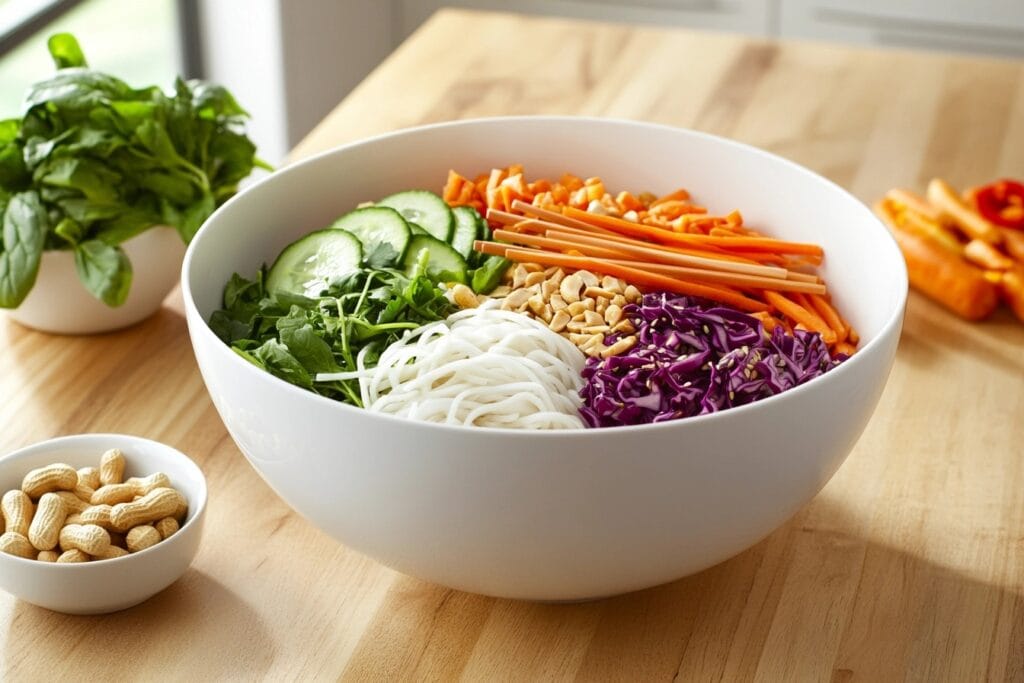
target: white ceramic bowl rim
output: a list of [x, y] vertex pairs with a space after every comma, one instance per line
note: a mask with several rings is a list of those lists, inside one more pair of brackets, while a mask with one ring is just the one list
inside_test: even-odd
[[[67, 563], [48, 565], [75, 568], [103, 566], [109, 566], [116, 562], [121, 563], [130, 561], [145, 554], [167, 548], [178, 539], [182, 538], [181, 534], [202, 518], [207, 502], [208, 492], [205, 477], [197, 465], [185, 454], [169, 445], [139, 436], [113, 433], [90, 433], [62, 436], [36, 443], [11, 452], [0, 457], [0, 468], [13, 461], [41, 452], [49, 451], [69, 443], [81, 443], [90, 441], [105, 442], [116, 440], [147, 442], [173, 452], [180, 457], [185, 467], [194, 469], [201, 486], [195, 493], [199, 502], [193, 509], [190, 507], [187, 520], [175, 534], [157, 544], [136, 553], [89, 563]], [[39, 561], [10, 555], [5, 558], [29, 565], [40, 565]]]
[[[572, 430], [520, 430], [511, 428], [473, 427], [427, 422], [419, 422], [425, 427], [444, 430], [495, 432], [504, 435], [519, 434], [524, 438], [563, 436], [568, 433], [598, 433], [613, 429], [618, 433], [676, 428], [699, 421], [706, 422], [740, 415], [785, 398], [789, 394], [806, 390], [832, 374], [855, 372], [859, 365], [860, 352], [870, 349], [886, 337], [893, 328], [900, 325], [908, 292], [906, 267], [895, 240], [867, 206], [838, 184], [788, 159], [745, 143], [704, 132], [662, 124], [614, 118], [585, 116], [503, 116], [466, 119], [405, 128], [356, 141], [321, 152], [270, 174], [230, 199], [210, 216], [197, 233], [188, 247], [182, 266], [181, 284], [185, 306], [202, 319], [192, 295], [189, 275], [195, 251], [214, 218], [232, 204], [239, 201], [265, 183], [271, 182], [280, 174], [286, 174], [344, 150], [369, 145], [381, 140], [414, 135], [425, 130], [453, 127], [485, 122], [493, 123], [523, 121], [553, 122], [591, 121], [678, 132], [713, 141], [771, 159], [801, 174], [819, 180], [845, 196], [860, 207], [877, 227], [884, 232], [895, 257], [893, 261], [899, 269], [898, 280], [904, 283], [897, 295], [889, 316], [873, 338], [858, 348], [859, 352], [825, 374], [784, 392], [747, 404], [711, 413], [657, 423]], [[199, 332], [215, 341], [223, 362], [246, 366], [245, 372], [267, 374], [235, 353], [215, 335], [204, 317], [205, 324]], [[282, 390], [333, 405], [340, 409], [365, 413], [364, 409], [316, 394], [270, 375], [271, 379], [282, 384]], [[382, 419], [409, 422], [407, 418], [381, 413], [371, 414]]]

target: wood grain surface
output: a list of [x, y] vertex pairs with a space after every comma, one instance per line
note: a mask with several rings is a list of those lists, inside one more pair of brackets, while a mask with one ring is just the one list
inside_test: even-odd
[[[211, 494], [207, 533], [195, 565], [178, 583], [142, 606], [107, 617], [77, 618], [50, 613], [0, 594], [0, 679], [449, 679], [964, 681], [1024, 679], [1024, 328], [1004, 312], [984, 324], [967, 325], [913, 294], [895, 368], [876, 415], [845, 465], [814, 501], [761, 544], [712, 569], [663, 587], [575, 607], [516, 603], [455, 592], [392, 572], [330, 540], [287, 509], [251, 470], [228, 436], [201, 384], [176, 293], [153, 319], [125, 332], [78, 339], [43, 335], [0, 321], [0, 452], [58, 435], [92, 431], [128, 432], [163, 440], [193, 456], [208, 476]], [[935, 174], [961, 185], [1005, 175], [1024, 176], [1024, 67], [1022, 63], [796, 43], [771, 43], [706, 33], [448, 11], [437, 15], [381, 66], [296, 149], [294, 159], [369, 135], [424, 122], [499, 114], [556, 113], [626, 117], [690, 127], [732, 137], [780, 153], [841, 183], [867, 202], [895, 184], [920, 188]]]

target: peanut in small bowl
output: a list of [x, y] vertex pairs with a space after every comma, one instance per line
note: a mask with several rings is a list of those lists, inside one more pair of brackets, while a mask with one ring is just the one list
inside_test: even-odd
[[[63, 520], [58, 531], [58, 545], [51, 551], [38, 551], [36, 559], [0, 551], [0, 588], [27, 602], [66, 614], [100, 614], [118, 611], [140, 604], [175, 582], [187, 569], [197, 553], [205, 514], [207, 491], [202, 471], [186, 455], [166, 445], [136, 436], [102, 433], [61, 437], [25, 447], [0, 459], [0, 493], [21, 489], [29, 472], [60, 462], [76, 470], [87, 467], [99, 468], [102, 453], [119, 448], [126, 455], [125, 481], [134, 477], [139, 486], [165, 493], [164, 483], [180, 493], [188, 510], [182, 515], [178, 530], [164, 529], [158, 541], [139, 534], [132, 540], [134, 553], [107, 545], [106, 538], [92, 538], [82, 530], [96, 530], [87, 520], [65, 527]], [[52, 552], [62, 556], [61, 546], [101, 542], [88, 562], [38, 560], [38, 552]], [[38, 523], [32, 531], [37, 544], [40, 536], [55, 533]], [[32, 517], [47, 512], [41, 495], [37, 495]], [[10, 515], [4, 515], [4, 532], [11, 525]], [[130, 506], [118, 512], [128, 515], [135, 511]], [[163, 472], [167, 479], [153, 479], [152, 475]]]

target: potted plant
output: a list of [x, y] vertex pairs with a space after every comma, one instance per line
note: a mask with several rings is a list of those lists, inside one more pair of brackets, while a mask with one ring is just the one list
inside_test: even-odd
[[14, 319], [33, 328], [60, 333], [93, 333], [128, 326], [154, 313], [177, 281], [184, 248], [210, 214], [237, 191], [238, 184], [258, 166], [264, 167], [243, 128], [248, 115], [226, 89], [203, 81], [178, 79], [170, 93], [155, 86], [135, 89], [113, 76], [90, 69], [76, 39], [68, 34], [56, 34], [47, 42], [58, 71], [29, 89], [21, 117], [0, 122], [0, 305]]

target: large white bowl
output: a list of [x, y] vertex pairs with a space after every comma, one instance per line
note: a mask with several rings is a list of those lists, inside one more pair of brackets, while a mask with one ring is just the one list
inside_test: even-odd
[[[333, 537], [399, 571], [459, 589], [496, 596], [542, 600], [577, 600], [617, 594], [670, 581], [713, 565], [745, 549], [774, 530], [818, 492], [842, 463], [869, 420], [890, 371], [902, 323], [907, 284], [903, 260], [888, 233], [865, 206], [834, 184], [793, 163], [754, 148], [701, 133], [645, 123], [595, 119], [523, 117], [466, 121], [402, 131], [338, 148], [277, 173], [234, 198], [209, 219], [186, 253], [182, 281], [191, 341], [208, 390], [232, 437], [257, 471], [289, 505]], [[363, 202], [406, 188], [440, 188], [450, 167], [469, 175], [515, 162], [524, 163], [530, 176], [556, 176], [565, 171], [603, 177], [607, 187], [662, 192], [684, 185], [715, 212], [741, 208], [747, 223], [777, 236], [822, 243], [828, 256], [824, 271], [836, 302], [863, 336], [862, 348], [852, 359], [823, 377], [778, 396], [727, 412], [656, 425], [574, 432], [533, 433], [424, 424], [366, 412], [308, 393], [266, 374], [233, 353], [211, 331], [205, 322], [220, 303], [223, 286], [234, 271], [250, 276], [291, 241]]]
[[156, 472], [167, 474], [173, 486], [185, 496], [189, 505], [187, 516], [179, 531], [160, 543], [138, 553], [114, 559], [77, 564], [57, 564], [25, 559], [0, 553], [0, 588], [27, 602], [56, 611], [71, 614], [102, 614], [122, 610], [141, 603], [174, 583], [189, 567], [199, 547], [206, 507], [207, 489], [202, 472], [194, 462], [181, 452], [167, 445], [141, 437], [118, 434], [80, 434], [53, 439], [32, 445], [0, 458], [0, 493], [19, 488], [24, 477], [30, 470], [54, 463], [65, 463], [77, 468], [90, 466], [97, 467], [102, 453], [111, 448], [120, 448], [127, 458], [126, 476], [147, 476]]

